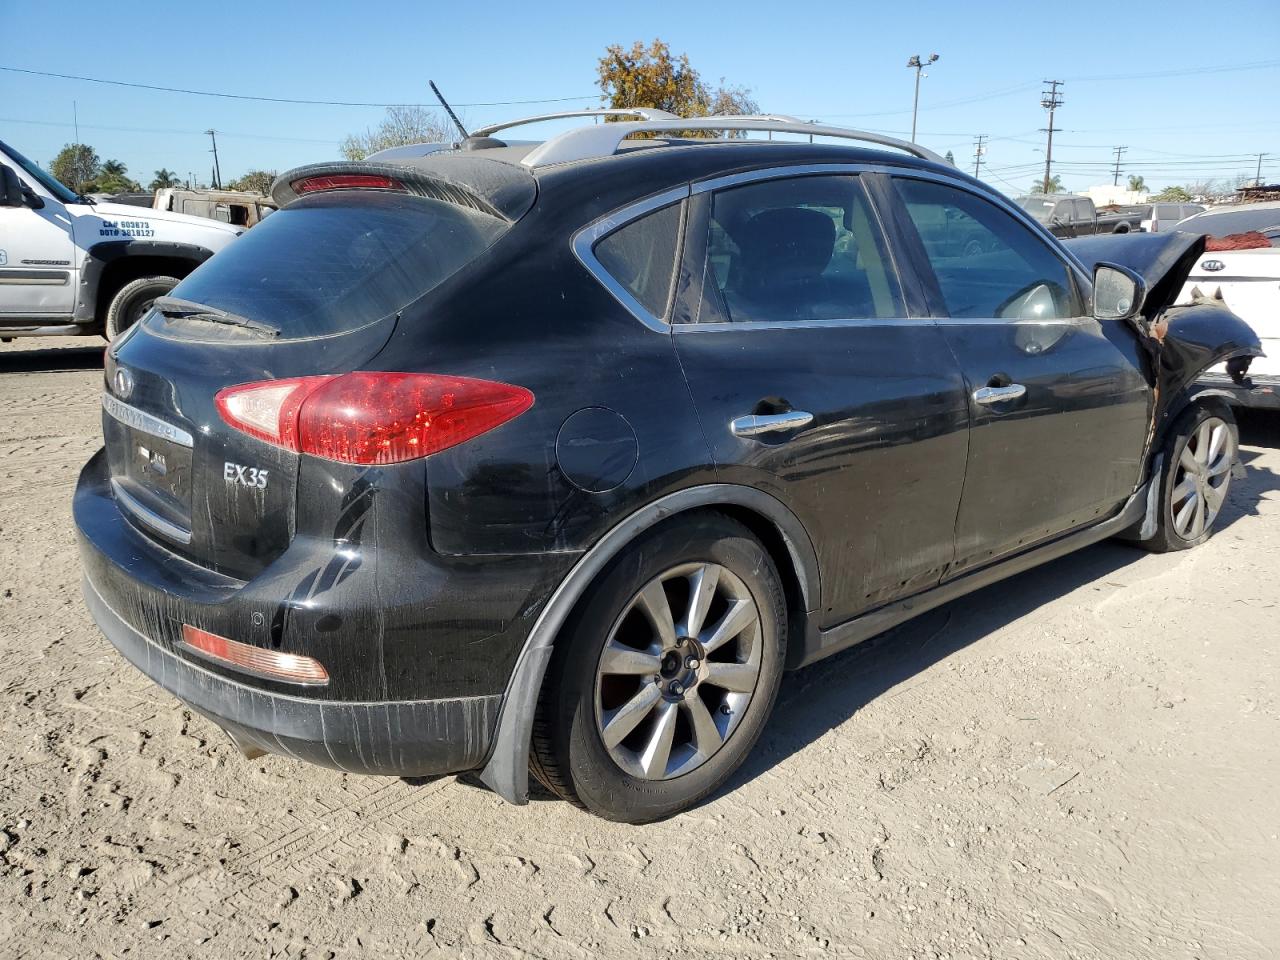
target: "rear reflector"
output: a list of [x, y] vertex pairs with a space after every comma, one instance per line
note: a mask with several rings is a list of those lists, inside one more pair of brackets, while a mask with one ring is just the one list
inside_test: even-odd
[[354, 372], [338, 376], [319, 376], [256, 382], [225, 388], [214, 397], [221, 416], [230, 426], [257, 438], [293, 451], [342, 462], [365, 465], [396, 463], [424, 457], [472, 439], [526, 412], [535, 400], [526, 388], [487, 380], [431, 374], [379, 372]]
[[403, 190], [403, 183], [393, 178], [379, 175], [365, 174], [334, 174], [307, 177], [292, 182], [291, 186], [297, 194], [324, 191], [348, 189], [380, 189]]
[[243, 643], [183, 624], [180, 647], [215, 663], [259, 677], [290, 683], [308, 685], [327, 685], [329, 678], [324, 666], [313, 658], [270, 650]]

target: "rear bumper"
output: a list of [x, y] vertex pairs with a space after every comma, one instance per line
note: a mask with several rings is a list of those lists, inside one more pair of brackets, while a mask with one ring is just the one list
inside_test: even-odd
[[1262, 375], [1248, 377], [1245, 385], [1237, 384], [1228, 376], [1209, 372], [1197, 379], [1196, 386], [1222, 392], [1232, 405], [1255, 409], [1280, 410], [1280, 376]]
[[395, 702], [358, 702], [322, 701], [273, 692], [243, 684], [179, 658], [138, 632], [111, 608], [88, 578], [83, 578], [83, 592], [87, 608], [106, 637], [126, 659], [164, 689], [225, 729], [242, 749], [254, 748], [351, 772], [411, 776], [441, 774], [473, 769], [481, 765], [488, 749], [502, 697], [497, 695]]

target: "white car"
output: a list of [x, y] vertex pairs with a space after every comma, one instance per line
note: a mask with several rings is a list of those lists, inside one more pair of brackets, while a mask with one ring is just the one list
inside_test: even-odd
[[1191, 217], [1202, 212], [1205, 208], [1199, 204], [1166, 202], [1151, 202], [1149, 214], [1141, 221], [1140, 229], [1145, 232], [1165, 232], [1171, 229], [1176, 229], [1176, 224], [1183, 220]]
[[7, 145], [0, 141], [0, 341], [20, 336], [83, 335], [101, 334], [112, 340], [139, 319], [157, 297], [169, 292], [182, 278], [237, 238], [245, 229], [205, 218], [92, 200], [74, 192]]
[[1238, 405], [1280, 409], [1280, 201], [1214, 207], [1180, 222], [1174, 229], [1221, 238], [1251, 232], [1262, 234], [1270, 241], [1270, 246], [1235, 250], [1205, 251], [1188, 277], [1177, 303], [1190, 303], [1196, 289], [1202, 296], [1221, 297], [1229, 308], [1258, 332], [1266, 356], [1254, 358], [1248, 369], [1248, 381], [1243, 384], [1232, 382], [1224, 366], [1213, 369], [1203, 380], [1224, 387]]

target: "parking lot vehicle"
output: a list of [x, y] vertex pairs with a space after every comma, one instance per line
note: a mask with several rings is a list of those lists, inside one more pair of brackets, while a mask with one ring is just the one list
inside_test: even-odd
[[132, 325], [158, 296], [168, 292], [183, 277], [234, 240], [245, 229], [182, 214], [147, 211], [124, 204], [94, 202], [75, 193], [7, 145], [0, 143], [0, 298], [0, 337], [101, 334], [111, 340]]
[[[1129, 267], [1080, 261], [1015, 205], [922, 148], [886, 137], [768, 117], [681, 118], [640, 110], [641, 120], [581, 126], [539, 144], [502, 147], [488, 127], [460, 147], [387, 161], [327, 162], [288, 171], [273, 188], [282, 209], [185, 281], [107, 352], [102, 449], [83, 469], [74, 500], [89, 610], [112, 643], [146, 675], [227, 730], [246, 752], [271, 751], [356, 772], [423, 775], [472, 770], [509, 801], [525, 801], [529, 767], [555, 793], [605, 817], [641, 823], [687, 808], [725, 783], [759, 737], [785, 670], [810, 664], [962, 594], [1121, 532], [1156, 550], [1184, 549], [1207, 538], [1230, 482], [1237, 437], [1228, 407], [1187, 389], [1208, 364], [1258, 352], [1256, 336], [1220, 303], [1166, 309], [1201, 241], [1179, 233], [1151, 237], [1164, 251]], [[688, 131], [772, 133], [774, 139], [679, 139]], [[964, 249], [981, 232], [983, 253]]]
[[1280, 409], [1280, 200], [1214, 207], [1177, 224], [1176, 230], [1225, 238], [1251, 234], [1258, 246], [1248, 247], [1228, 243], [1214, 244], [1215, 248], [1205, 252], [1192, 269], [1177, 301], [1188, 304], [1198, 297], [1217, 298], [1250, 324], [1259, 335], [1265, 356], [1254, 359], [1245, 370], [1239, 363], [1230, 371], [1225, 363], [1215, 366], [1201, 380], [1223, 392], [1234, 405], [1275, 410]]
[[1155, 233], [1172, 229], [1181, 221], [1202, 212], [1205, 208], [1201, 205], [1190, 203], [1154, 202], [1149, 205], [1149, 210], [1140, 222], [1138, 229], [1147, 232]]
[[182, 213], [216, 220], [237, 226], [248, 227], [255, 225], [276, 209], [276, 205], [267, 198], [252, 192], [204, 189], [165, 188], [157, 191], [152, 204], [155, 209]]
[[1017, 198], [1016, 202], [1055, 236], [1066, 238], [1096, 234], [1127, 233], [1140, 229], [1141, 222], [1149, 215], [1147, 205], [1124, 207], [1100, 213], [1091, 198], [1083, 195], [1061, 194], [1034, 194]]

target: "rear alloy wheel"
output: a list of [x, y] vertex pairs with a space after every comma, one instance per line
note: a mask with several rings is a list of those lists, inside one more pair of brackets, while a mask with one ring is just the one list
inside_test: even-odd
[[[646, 780], [665, 780], [688, 773], [717, 755], [747, 710], [761, 673], [762, 647], [758, 609], [744, 583], [734, 573], [714, 563], [681, 564], [651, 580], [630, 603], [615, 624], [599, 660], [595, 693], [595, 713], [598, 731], [614, 762], [629, 775]], [[671, 610], [672, 595], [684, 601], [678, 613]]]
[[1154, 536], [1141, 544], [1148, 549], [1159, 552], [1187, 549], [1208, 539], [1226, 501], [1238, 450], [1238, 430], [1228, 407], [1196, 405], [1185, 411], [1170, 431], [1166, 442], [1159, 520]]
[[747, 528], [726, 517], [708, 513], [669, 523], [635, 542], [595, 583], [558, 640], [535, 717], [530, 767], [538, 779], [560, 796], [608, 819], [640, 824], [669, 816], [693, 805], [719, 787], [741, 764], [758, 738], [776, 697], [785, 658], [785, 600], [780, 579], [768, 552]]
[[113, 341], [131, 327], [149, 311], [157, 298], [169, 293], [178, 283], [178, 279], [170, 276], [149, 276], [136, 279], [125, 285], [113, 297], [107, 311], [104, 334], [107, 341]]

